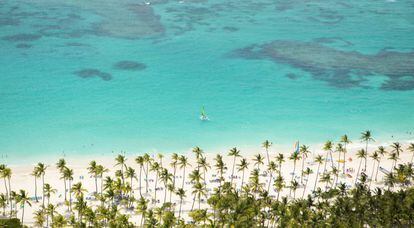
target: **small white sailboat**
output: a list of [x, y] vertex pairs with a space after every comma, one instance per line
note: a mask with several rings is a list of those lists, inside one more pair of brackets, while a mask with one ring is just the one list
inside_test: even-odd
[[203, 105], [200, 116], [200, 120], [204, 121], [208, 121], [209, 119], [205, 111], [204, 107]]

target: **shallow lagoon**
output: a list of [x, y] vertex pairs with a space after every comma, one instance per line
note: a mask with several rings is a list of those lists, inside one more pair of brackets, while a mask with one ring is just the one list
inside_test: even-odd
[[[187, 1], [126, 1], [73, 1], [12, 1], [0, 0], [0, 63], [0, 153], [16, 162], [15, 156], [27, 155], [23, 160], [29, 161], [35, 155], [50, 155], [96, 153], [159, 151], [184, 151], [196, 144], [211, 151], [238, 145], [243, 147], [256, 146], [266, 138], [288, 148], [298, 139], [307, 144], [314, 144], [347, 133], [356, 139], [362, 130], [371, 129], [377, 139], [388, 141], [397, 136], [404, 139], [414, 139], [407, 132], [413, 131], [414, 114], [414, 74], [413, 70], [414, 26], [414, 4], [410, 1], [300, 1], [296, 0], [284, 1], [223, 1], [219, 0]], [[211, 122], [201, 122], [198, 118], [200, 109], [204, 104]]]

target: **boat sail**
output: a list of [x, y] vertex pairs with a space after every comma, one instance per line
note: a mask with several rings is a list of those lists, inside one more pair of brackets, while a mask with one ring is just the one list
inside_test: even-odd
[[204, 107], [203, 105], [200, 116], [200, 120], [204, 121], [208, 121], [209, 119], [205, 111]]

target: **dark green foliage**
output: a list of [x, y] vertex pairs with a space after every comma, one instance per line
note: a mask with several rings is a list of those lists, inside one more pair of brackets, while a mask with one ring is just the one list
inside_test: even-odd
[[0, 227], [11, 228], [17, 228], [24, 227], [21, 224], [19, 219], [15, 218], [10, 218], [12, 219], [0, 219]]

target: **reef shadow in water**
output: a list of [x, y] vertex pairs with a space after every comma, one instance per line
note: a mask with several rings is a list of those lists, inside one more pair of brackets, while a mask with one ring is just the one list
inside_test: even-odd
[[14, 42], [28, 42], [37, 40], [41, 38], [41, 35], [36, 34], [32, 34], [20, 33], [21, 34], [17, 34], [8, 36], [3, 36], [2, 39], [7, 41]]
[[145, 64], [133, 61], [120, 61], [114, 64], [114, 68], [121, 70], [137, 71], [146, 69], [147, 66]]
[[112, 79], [112, 75], [108, 73], [100, 71], [100, 70], [88, 68], [89, 69], [85, 69], [73, 72], [73, 73], [79, 77], [84, 78], [91, 78], [98, 77], [105, 81], [108, 81]]
[[363, 82], [367, 82], [370, 77], [380, 77], [384, 75], [388, 78], [380, 87], [384, 90], [414, 90], [414, 52], [410, 52], [406, 53], [393, 51], [381, 51], [376, 54], [370, 55], [364, 54], [354, 51], [342, 51], [313, 42], [303, 42], [295, 41], [277, 40], [269, 43], [253, 45], [233, 51], [229, 56], [247, 59], [267, 59], [282, 64], [286, 64], [310, 73], [314, 79], [324, 81], [332, 86], [341, 88], [362, 87], [366, 87]]

